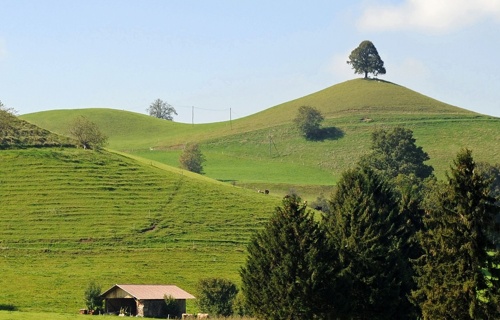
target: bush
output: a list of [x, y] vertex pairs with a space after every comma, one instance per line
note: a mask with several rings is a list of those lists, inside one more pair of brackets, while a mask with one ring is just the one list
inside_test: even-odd
[[181, 312], [178, 301], [171, 295], [165, 295], [164, 298], [166, 305], [166, 313], [170, 316], [176, 317], [180, 315]]
[[69, 132], [78, 142], [84, 149], [89, 149], [98, 150], [102, 148], [107, 142], [108, 137], [101, 131], [97, 124], [91, 121], [87, 118], [83, 116], [79, 116], [73, 120], [69, 128]]
[[212, 315], [228, 317], [233, 314], [233, 302], [238, 292], [238, 290], [235, 284], [229, 280], [221, 278], [206, 278], [204, 279], [200, 279], [197, 286], [198, 296], [198, 305], [201, 310]]
[[88, 310], [92, 310], [96, 311], [101, 309], [103, 305], [103, 299], [100, 297], [101, 293], [101, 286], [96, 283], [93, 281], [91, 281], [88, 286], [85, 292], [84, 297], [85, 303]]
[[307, 139], [312, 140], [317, 139], [321, 135], [321, 131], [320, 127], [321, 123], [324, 119], [324, 118], [320, 111], [312, 107], [308, 106], [301, 106], [298, 111], [298, 113], [294, 121], [298, 128], [303, 134]]
[[188, 144], [185, 148], [179, 159], [180, 164], [182, 168], [199, 174], [203, 174], [203, 164], [206, 160], [199, 147], [198, 144]]

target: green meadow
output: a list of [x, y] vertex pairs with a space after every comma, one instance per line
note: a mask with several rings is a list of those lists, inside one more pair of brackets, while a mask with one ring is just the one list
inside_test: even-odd
[[279, 202], [279, 198], [260, 194], [178, 170], [170, 170], [161, 164], [153, 163], [145, 164], [118, 154], [77, 149], [24, 149], [1, 151], [0, 190], [2, 197], [0, 228], [0, 247], [2, 276], [0, 283], [3, 289], [0, 298], [3, 305], [11, 305], [22, 311], [76, 311], [83, 306], [83, 293], [89, 281], [94, 280], [106, 287], [119, 283], [172, 283], [192, 292], [198, 278], [222, 275], [238, 282], [238, 271], [244, 260], [246, 244], [253, 231], [260, 227]]
[[[291, 189], [297, 190], [306, 198], [314, 198], [318, 191], [334, 185], [344, 170], [354, 165], [361, 156], [369, 151], [371, 133], [376, 129], [395, 126], [404, 126], [413, 130], [418, 143], [431, 157], [430, 164], [434, 166], [438, 177], [443, 177], [451, 160], [461, 147], [470, 147], [478, 161], [500, 162], [499, 139], [500, 119], [482, 115], [441, 102], [396, 84], [384, 81], [356, 79], [335, 85], [310, 95], [293, 100], [244, 118], [223, 122], [194, 125], [161, 120], [146, 115], [107, 109], [57, 110], [25, 115], [21, 118], [60, 134], [67, 134], [70, 121], [78, 115], [84, 115], [100, 125], [109, 137], [109, 148], [179, 167], [178, 158], [185, 144], [194, 142], [199, 143], [206, 158], [205, 171], [207, 177], [254, 189], [269, 189], [282, 195]], [[310, 105], [320, 110], [325, 117], [323, 128], [330, 129], [331, 134], [319, 141], [306, 141], [292, 124], [298, 108], [303, 105]]]
[[[0, 150], [0, 267], [2, 271], [0, 301], [0, 319], [43, 319], [48, 312], [47, 319], [73, 319], [83, 305], [83, 293], [89, 282], [95, 280], [106, 289], [116, 283], [174, 284], [196, 295], [195, 286], [200, 278], [211, 276], [225, 277], [239, 283], [239, 270], [246, 258], [246, 245], [254, 231], [261, 227], [287, 192], [294, 191], [310, 202], [322, 194], [327, 198], [344, 170], [355, 165], [359, 158], [369, 151], [371, 134], [375, 129], [404, 126], [413, 130], [417, 143], [429, 154], [437, 176], [442, 179], [459, 149], [463, 147], [472, 148], [475, 160], [500, 164], [500, 119], [479, 114], [446, 104], [390, 82], [358, 79], [339, 84], [241, 119], [217, 123], [193, 125], [161, 120], [142, 114], [110, 109], [53, 110], [24, 115], [19, 118], [56, 134], [67, 135], [70, 123], [77, 115], [83, 115], [99, 125], [109, 137], [107, 149], [101, 152], [59, 147]], [[310, 105], [321, 111], [326, 118], [323, 124], [326, 134], [323, 140], [306, 141], [294, 127], [293, 119], [301, 105]], [[198, 142], [207, 160], [204, 166], [205, 175], [201, 176], [179, 169], [178, 159], [185, 144]], [[268, 196], [255, 192], [264, 188], [271, 191]], [[187, 311], [196, 312], [195, 304], [191, 301]]]

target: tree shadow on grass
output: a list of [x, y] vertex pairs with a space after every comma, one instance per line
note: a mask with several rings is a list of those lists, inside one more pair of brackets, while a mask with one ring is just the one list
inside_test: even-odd
[[344, 137], [344, 133], [341, 129], [334, 127], [325, 127], [317, 130], [317, 131], [313, 137], [309, 137], [308, 140], [313, 141], [336, 140], [337, 140], [343, 137]]
[[17, 307], [11, 304], [0, 304], [0, 311], [16, 311], [18, 310]]

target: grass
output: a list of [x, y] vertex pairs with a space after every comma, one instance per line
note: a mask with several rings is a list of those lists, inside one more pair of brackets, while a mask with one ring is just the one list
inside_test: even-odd
[[2, 205], [0, 209], [0, 251], [2, 270], [0, 301], [21, 311], [33, 312], [42, 311], [74, 312], [83, 307], [83, 293], [89, 281], [94, 280], [108, 288], [117, 283], [158, 283], [175, 284], [190, 292], [194, 292], [196, 282], [202, 277], [222, 275], [234, 281], [239, 281], [238, 270], [244, 261], [246, 245], [252, 233], [259, 228], [280, 201], [279, 197], [267, 196], [229, 185], [213, 181], [190, 173], [179, 174], [177, 169], [166, 170], [159, 164], [151, 162], [144, 164], [121, 155], [106, 152], [100, 153], [75, 149], [28, 149], [1, 151], [0, 190]]
[[[24, 312], [0, 311], [0, 320], [55, 320], [72, 320], [76, 319], [78, 320], [89, 319], [88, 315], [71, 314], [59, 313], [52, 313], [30, 312]], [[242, 317], [235, 317], [223, 318], [211, 317], [211, 319], [237, 320], [254, 320], [254, 318]], [[104, 318], [116, 319], [116, 316], [104, 316]]]
[[[361, 156], [369, 151], [371, 132], [380, 127], [404, 126], [413, 130], [418, 143], [431, 157], [429, 164], [433, 165], [439, 178], [443, 178], [451, 161], [462, 146], [473, 149], [475, 160], [500, 163], [500, 119], [481, 115], [443, 103], [392, 83], [382, 81], [357, 79], [335, 85], [307, 96], [274, 107], [247, 117], [228, 122], [194, 125], [171, 122], [129, 112], [108, 109], [60, 110], [42, 112], [23, 116], [23, 118], [55, 132], [66, 133], [68, 121], [82, 113], [101, 125], [109, 136], [109, 148], [140, 156], [173, 166], [178, 166], [178, 159], [185, 143], [195, 141], [199, 143], [207, 159], [205, 166], [206, 176], [221, 181], [257, 189], [271, 189], [283, 196], [286, 190], [295, 189], [305, 198], [312, 200], [316, 192], [329, 186], [329, 192], [338, 180], [342, 172], [355, 164]], [[292, 121], [300, 105], [310, 105], [319, 109], [326, 117], [322, 127], [337, 129], [338, 134], [319, 141], [306, 141], [294, 127]]]

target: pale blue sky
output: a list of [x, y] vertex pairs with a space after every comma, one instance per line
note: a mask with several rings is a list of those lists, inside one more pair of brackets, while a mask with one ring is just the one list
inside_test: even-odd
[[484, 114], [500, 116], [500, 0], [416, 0], [312, 1], [158, 0], [84, 0], [0, 0], [0, 101], [22, 114], [45, 110], [102, 107], [145, 113], [150, 103], [159, 98], [173, 105], [179, 111], [174, 121], [190, 123], [193, 105], [195, 123], [229, 120], [229, 108], [233, 118], [243, 117], [344, 81], [358, 77], [346, 63], [349, 53], [364, 40], [372, 40], [385, 63], [387, 74], [381, 77], [445, 102]]

